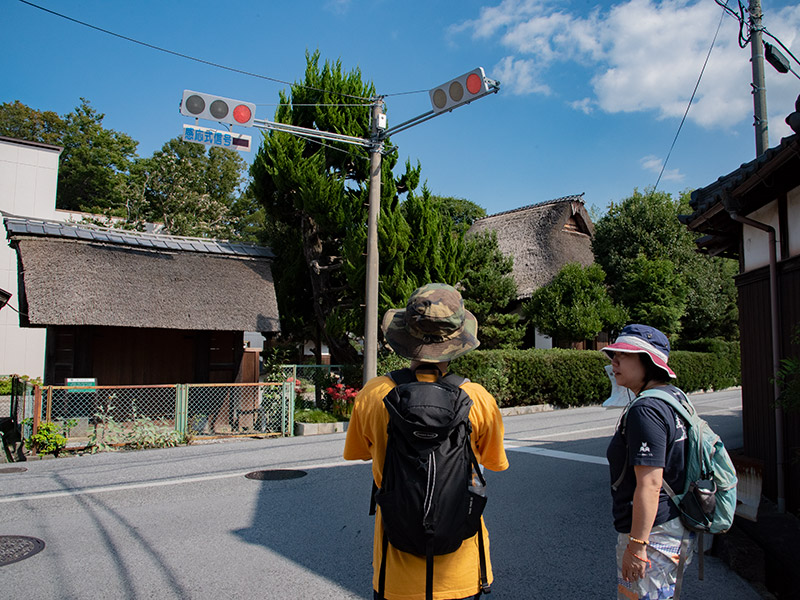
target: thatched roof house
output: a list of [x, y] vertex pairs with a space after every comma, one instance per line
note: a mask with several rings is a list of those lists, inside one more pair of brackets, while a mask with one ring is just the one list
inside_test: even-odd
[[29, 325], [96, 325], [194, 330], [228, 330], [274, 332], [279, 331], [278, 312], [270, 265], [273, 254], [268, 248], [198, 239], [106, 229], [86, 225], [8, 217], [5, 222], [11, 244], [19, 255], [22, 309]]
[[514, 258], [513, 276], [518, 288], [518, 298], [523, 299], [529, 297], [537, 289], [550, 282], [566, 263], [577, 262], [585, 266], [592, 264], [591, 236], [593, 232], [593, 225], [584, 205], [583, 193], [556, 199], [485, 217], [474, 222], [469, 232], [473, 233], [496, 230], [500, 251]]
[[[272, 253], [268, 248], [210, 240], [116, 230], [78, 223], [38, 220], [4, 215], [9, 243], [17, 254], [19, 286], [20, 324], [25, 327], [48, 327], [46, 379], [58, 384], [66, 377], [98, 377], [103, 384], [182, 383], [235, 377], [246, 331], [279, 332], [279, 317], [271, 270]], [[56, 362], [65, 349], [77, 357], [67, 365]], [[165, 358], [174, 368], [164, 365], [163, 347], [186, 356]], [[221, 348], [227, 349], [225, 361], [211, 356]], [[139, 368], [125, 371], [123, 363], [136, 362]], [[106, 354], [117, 351], [112, 361]]]

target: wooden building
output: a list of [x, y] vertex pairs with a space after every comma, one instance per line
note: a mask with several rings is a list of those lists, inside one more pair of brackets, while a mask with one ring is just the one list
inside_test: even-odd
[[693, 193], [691, 199], [692, 214], [680, 217], [690, 230], [703, 234], [697, 241], [700, 250], [710, 254], [739, 259], [740, 271], [737, 279], [742, 368], [744, 454], [764, 462], [763, 481], [765, 495], [793, 511], [800, 509], [800, 411], [783, 411], [775, 402], [777, 387], [774, 383], [776, 361], [791, 357], [800, 357], [800, 340], [796, 337], [800, 327], [800, 134], [800, 97], [796, 110], [787, 120], [795, 132], [757, 158]]
[[278, 333], [279, 317], [271, 270], [272, 253], [268, 248], [206, 239], [169, 236], [103, 228], [79, 223], [39, 220], [6, 215], [4, 221], [9, 243], [17, 255], [19, 286], [20, 326], [46, 329], [45, 384], [59, 385], [74, 377], [96, 378], [98, 385], [131, 385], [179, 383], [234, 382], [242, 367], [245, 332]]

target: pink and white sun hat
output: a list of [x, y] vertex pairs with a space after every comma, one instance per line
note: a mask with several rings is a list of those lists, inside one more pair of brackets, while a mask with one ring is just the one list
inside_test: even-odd
[[655, 366], [660, 368], [671, 378], [678, 377], [667, 364], [670, 351], [669, 341], [665, 334], [653, 327], [639, 324], [632, 324], [624, 327], [613, 344], [607, 346], [602, 349], [610, 359], [613, 352], [637, 353], [647, 354]]

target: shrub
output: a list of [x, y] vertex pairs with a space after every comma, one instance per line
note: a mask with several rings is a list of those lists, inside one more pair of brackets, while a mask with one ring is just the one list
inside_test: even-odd
[[[481, 384], [495, 397], [500, 407], [546, 404], [564, 407], [600, 404], [610, 395], [611, 385], [604, 368], [610, 362], [601, 351], [558, 349], [531, 349], [527, 350], [475, 350], [453, 361], [452, 372]], [[704, 341], [714, 352], [673, 351], [670, 356], [670, 365], [678, 376], [677, 385], [687, 392], [731, 387], [740, 384], [739, 342]], [[381, 358], [378, 371], [382, 373], [408, 365], [408, 361], [399, 357], [393, 358]]]
[[[57, 457], [61, 450], [66, 447], [67, 442], [67, 438], [59, 433], [60, 428], [56, 423], [46, 422], [41, 422], [38, 427], [37, 432], [25, 440], [25, 447], [33, 451], [38, 454], [52, 454]], [[25, 424], [31, 424], [33, 420], [29, 418], [25, 420]]]
[[333, 415], [319, 409], [303, 409], [295, 412], [294, 418], [295, 422], [312, 423], [321, 423], [336, 422], [337, 418]]

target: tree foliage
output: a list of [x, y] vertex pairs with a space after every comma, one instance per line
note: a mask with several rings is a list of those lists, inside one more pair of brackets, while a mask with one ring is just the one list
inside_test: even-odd
[[612, 298], [626, 307], [632, 318], [663, 329], [666, 333], [695, 338], [720, 336], [729, 338], [738, 336], [735, 288], [731, 277], [737, 266], [729, 260], [704, 256], [696, 252], [693, 234], [680, 224], [676, 216], [688, 208], [689, 194], [685, 193], [675, 202], [669, 193], [635, 190], [632, 196], [610, 206], [606, 215], [596, 222], [592, 245], [595, 260], [607, 274]]
[[204, 146], [175, 138], [165, 143], [151, 158], [138, 159], [133, 167], [126, 197], [127, 220], [131, 224], [140, 228], [145, 222], [162, 222], [168, 234], [228, 239], [241, 237], [239, 233], [254, 209], [247, 200], [240, 201], [240, 189], [244, 181], [246, 163], [234, 150], [212, 147], [207, 151]]
[[[356, 362], [356, 352], [349, 333], [359, 334], [363, 328], [363, 295], [366, 264], [365, 259], [369, 164], [367, 153], [361, 147], [334, 142], [323, 143], [272, 130], [266, 134], [251, 169], [253, 192], [274, 224], [270, 229], [270, 242], [279, 258], [275, 261], [276, 285], [284, 332], [304, 337], [324, 338], [337, 361]], [[320, 65], [319, 51], [308, 55], [304, 80], [292, 86], [289, 95], [281, 93], [275, 120], [282, 123], [365, 138], [370, 136], [370, 103], [375, 94], [373, 85], [363, 82], [358, 68], [346, 73], [340, 61]], [[391, 173], [397, 159], [387, 154], [382, 162], [381, 185], [381, 208], [378, 233], [382, 280], [381, 298], [385, 303], [393, 293], [406, 292], [409, 285], [402, 275], [410, 230], [399, 212], [397, 182]], [[419, 178], [409, 167], [403, 183]]]
[[124, 196], [129, 169], [135, 156], [137, 142], [126, 134], [103, 127], [104, 115], [93, 108], [87, 99], [81, 98], [80, 103], [74, 110], [61, 117], [51, 111], [40, 111], [29, 107], [17, 101], [0, 105], [0, 134], [22, 139], [61, 146], [63, 150], [60, 156], [56, 207], [67, 210], [101, 213], [108, 212], [122, 216], [125, 203]]
[[513, 267], [513, 258], [502, 253], [498, 245], [496, 231], [490, 230], [469, 236], [466, 241], [465, 263], [462, 284], [465, 307], [475, 315], [479, 323], [479, 337], [482, 349], [513, 349], [519, 347], [525, 334], [525, 327], [520, 324], [520, 315], [508, 312], [509, 305], [518, 297], [516, 283], [511, 275]]
[[534, 291], [530, 299], [524, 306], [524, 311], [529, 320], [530, 324], [556, 340], [567, 342], [575, 342], [593, 338], [603, 330], [619, 330], [628, 318], [626, 311], [612, 302], [605, 285], [605, 273], [599, 265], [593, 264], [585, 268], [578, 263], [567, 263], [550, 283]]
[[53, 145], [60, 145], [66, 126], [66, 121], [56, 113], [52, 111], [41, 111], [31, 108], [17, 100], [12, 103], [0, 103], [0, 135], [17, 139]]

